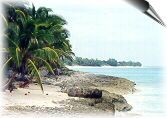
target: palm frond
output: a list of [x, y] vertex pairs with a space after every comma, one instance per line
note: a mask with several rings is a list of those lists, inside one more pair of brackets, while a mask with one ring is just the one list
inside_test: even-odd
[[43, 61], [45, 65], [50, 72], [54, 75], [55, 75], [55, 74], [50, 64], [45, 60], [41, 58], [37, 57], [36, 58], [42, 61], [42, 63]]
[[3, 65], [1, 69], [2, 71], [8, 63], [12, 60], [12, 57], [10, 57]]
[[26, 20], [26, 16], [24, 12], [20, 10], [16, 9], [18, 10], [15, 10], [17, 14], [19, 14], [24, 18], [22, 19]]
[[31, 53], [33, 53], [35, 57], [42, 57], [40, 58], [45, 59], [51, 61], [58, 60], [59, 58], [59, 56], [57, 52], [53, 49], [49, 47], [43, 47], [45, 48], [35, 50]]
[[6, 28], [8, 25], [7, 19], [3, 16], [5, 15], [0, 14], [0, 15], [4, 21], [5, 23]]
[[32, 60], [28, 59], [28, 66], [31, 72], [32, 73], [30, 73], [33, 77], [34, 75], [37, 80], [38, 84], [39, 84], [42, 91], [42, 93], [44, 93], [43, 84], [42, 86], [41, 78], [40, 74], [36, 66]]
[[36, 14], [36, 12], [34, 4], [32, 4], [32, 17], [35, 18]]
[[16, 50], [16, 54], [17, 64], [19, 68], [20, 62], [19, 56], [20, 50], [17, 46]]

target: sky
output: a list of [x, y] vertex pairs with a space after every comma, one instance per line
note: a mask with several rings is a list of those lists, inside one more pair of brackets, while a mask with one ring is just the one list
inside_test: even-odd
[[163, 64], [162, 57], [163, 59], [163, 49], [164, 51], [163, 42], [164, 41], [163, 32], [164, 28], [160, 25], [148, 17], [143, 14], [139, 11], [121, 0], [114, 1], [110, 0], [39, 0], [32, 0], [36, 7], [43, 6], [48, 7], [52, 9], [54, 13], [61, 16], [66, 19], [68, 23], [65, 27], [70, 31], [70, 41], [73, 47], [73, 51], [77, 56], [89, 58], [95, 58], [103, 60], [107, 60], [109, 58], [114, 58], [120, 61], [129, 61], [129, 60], [142, 62], [143, 66], [162, 66]]

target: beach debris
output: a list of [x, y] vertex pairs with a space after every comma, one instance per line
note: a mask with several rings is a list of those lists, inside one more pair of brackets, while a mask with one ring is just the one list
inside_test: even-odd
[[24, 94], [27, 95], [27, 93]]

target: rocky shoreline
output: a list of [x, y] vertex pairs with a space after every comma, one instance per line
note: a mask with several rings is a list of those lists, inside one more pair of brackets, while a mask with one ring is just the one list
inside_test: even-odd
[[[8, 103], [12, 98], [12, 96], [7, 95], [10, 93], [6, 93], [7, 102], [7, 105], [5, 105], [5, 110], [10, 111], [19, 112], [23, 111], [30, 112], [42, 112], [54, 114], [55, 113], [104, 113], [102, 112], [108, 113], [115, 114], [116, 111], [123, 112], [129, 111], [133, 108], [132, 107], [126, 100], [123, 96], [124, 95], [131, 94], [136, 91], [135, 86], [136, 84], [128, 79], [115, 77], [111, 76], [99, 75], [89, 73], [74, 71], [68, 71], [68, 73], [61, 75], [57, 77], [48, 75], [48, 73], [43, 74], [42, 81], [43, 85], [45, 89], [43, 90], [49, 93], [48, 98], [50, 95], [50, 99], [43, 98], [39, 98], [42, 100], [45, 99], [50, 102], [49, 103], [54, 105], [48, 106], [46, 101], [45, 104], [40, 104], [36, 105], [35, 102], [31, 104], [25, 103], [26, 101], [23, 102], [26, 104], [19, 104], [19, 99], [18, 102], [13, 101], [11, 101], [15, 103]], [[97, 90], [101, 91], [101, 96], [91, 98], [89, 95], [89, 97], [85, 97], [82, 95], [93, 94], [99, 94]], [[65, 98], [61, 97], [60, 96], [57, 100], [52, 99], [54, 93], [59, 94], [65, 96]], [[31, 83], [33, 84], [29, 85], [34, 87], [37, 86], [36, 83]], [[30, 91], [29, 88], [33, 88], [29, 87], [25, 89], [27, 90], [21, 90], [24, 91]], [[18, 89], [16, 92], [14, 90], [14, 94], [17, 94]], [[15, 96], [17, 100], [17, 95], [12, 95]], [[89, 91], [94, 91], [92, 93]], [[34, 97], [36, 93], [34, 92]], [[38, 99], [38, 96], [35, 97]], [[33, 89], [32, 92], [30, 93], [33, 93]]]

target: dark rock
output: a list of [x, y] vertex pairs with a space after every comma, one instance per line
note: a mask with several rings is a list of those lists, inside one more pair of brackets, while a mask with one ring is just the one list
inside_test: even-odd
[[88, 103], [89, 106], [95, 106], [95, 104], [93, 103]]
[[74, 87], [76, 88], [71, 88], [67, 90], [67, 94], [72, 97], [76, 97], [91, 98], [101, 98], [102, 96], [102, 90], [96, 89], [84, 88]]

